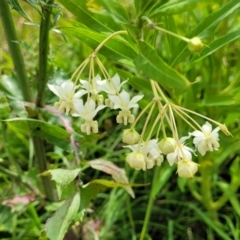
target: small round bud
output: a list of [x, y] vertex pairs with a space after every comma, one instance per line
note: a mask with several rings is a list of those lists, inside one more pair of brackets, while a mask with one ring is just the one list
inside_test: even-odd
[[177, 172], [179, 176], [179, 177], [186, 178], [192, 178], [195, 173], [197, 172], [198, 168], [198, 164], [190, 160], [182, 159], [184, 160], [179, 161], [178, 163], [178, 167]]
[[162, 152], [162, 153], [166, 155], [175, 151], [176, 147], [176, 140], [172, 138], [167, 137], [167, 138], [162, 139], [158, 144], [159, 148]]
[[197, 52], [201, 51], [201, 50], [204, 46], [204, 45], [199, 37], [193, 37], [188, 43], [188, 47], [191, 52]]
[[135, 151], [130, 153], [129, 153], [126, 158], [126, 160], [132, 168], [136, 169], [137, 170], [146, 170], [145, 158], [143, 154], [139, 152]]
[[123, 131], [122, 142], [123, 142], [127, 144], [132, 145], [138, 142], [140, 138], [140, 136], [137, 132], [136, 130], [132, 129], [126, 129]]

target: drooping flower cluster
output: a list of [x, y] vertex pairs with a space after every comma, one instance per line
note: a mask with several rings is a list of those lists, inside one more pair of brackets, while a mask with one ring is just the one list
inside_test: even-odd
[[[151, 82], [152, 87], [155, 94], [152, 102], [143, 109], [140, 115], [147, 111], [150, 106], [152, 106], [148, 113], [148, 116], [144, 124], [142, 133], [140, 135], [134, 128], [137, 122], [135, 122], [130, 129], [124, 130], [123, 134], [122, 141], [129, 145], [123, 146], [132, 150], [132, 152], [128, 153], [126, 159], [130, 166], [131, 167], [137, 170], [146, 170], [152, 168], [156, 165], [160, 166], [164, 160], [164, 155], [170, 166], [177, 165], [177, 172], [180, 177], [187, 178], [193, 177], [197, 171], [199, 165], [193, 161], [193, 155], [197, 156], [197, 151], [203, 156], [209, 151], [218, 150], [219, 146], [219, 136], [218, 131], [222, 128], [224, 133], [229, 134], [227, 127], [208, 118], [207, 119], [218, 124], [218, 126], [212, 131], [212, 126], [208, 121], [201, 127], [191, 116], [186, 113], [190, 112], [196, 114], [190, 110], [180, 107], [169, 102], [156, 82], [152, 81]], [[179, 138], [175, 119], [174, 112], [184, 120], [190, 126], [195, 130], [184, 137]], [[153, 110], [156, 106], [159, 112], [158, 116], [149, 128], [148, 134], [146, 135], [145, 131], [149, 124]], [[168, 128], [172, 133], [173, 137], [166, 137], [166, 123], [168, 124]], [[195, 148], [191, 148], [191, 143], [186, 144], [187, 140], [189, 142], [193, 136], [193, 144]], [[163, 139], [159, 138], [161, 129], [163, 134]], [[153, 134], [153, 133], [157, 128], [157, 133]]]
[[[60, 98], [54, 105], [59, 111], [66, 114], [70, 114], [75, 117], [81, 117], [84, 121], [80, 127], [82, 132], [88, 135], [92, 133], [98, 133], [98, 121], [94, 119], [100, 110], [106, 108], [115, 109], [119, 109], [116, 119], [117, 123], [132, 124], [130, 129], [124, 129], [122, 140], [126, 145], [125, 147], [132, 151], [126, 155], [126, 162], [133, 168], [137, 170], [145, 170], [153, 168], [155, 165], [160, 166], [166, 158], [170, 166], [177, 165], [177, 172], [180, 177], [187, 178], [193, 177], [197, 171], [199, 165], [192, 160], [193, 155], [197, 156], [197, 151], [203, 156], [209, 151], [219, 150], [219, 136], [218, 131], [222, 130], [226, 135], [230, 135], [225, 125], [219, 123], [202, 115], [174, 104], [167, 99], [157, 82], [150, 80], [153, 94], [153, 98], [140, 113], [136, 119], [131, 110], [138, 107], [138, 103], [143, 97], [143, 95], [138, 95], [131, 97], [129, 92], [125, 91], [122, 87], [128, 80], [121, 81], [118, 73], [111, 77], [97, 56], [97, 53], [106, 40], [104, 40], [95, 50], [77, 69], [74, 73], [71, 79], [66, 81], [60, 85], [54, 85], [48, 84], [49, 89]], [[191, 127], [195, 130], [184, 137], [179, 138], [175, 116], [176, 114]], [[144, 126], [140, 135], [134, 128], [138, 122], [147, 112], [147, 117], [144, 121]], [[197, 115], [208, 121], [201, 127], [189, 114]], [[89, 75], [88, 80], [80, 79], [81, 74], [89, 62]], [[94, 65], [95, 61], [100, 69], [104, 79], [101, 79], [100, 75], [95, 76]], [[186, 143], [193, 137], [194, 150]], [[199, 39], [193, 37], [191, 44], [200, 43]], [[209, 121], [219, 126], [212, 131], [212, 126]], [[153, 116], [153, 113], [157, 108], [158, 114]], [[167, 129], [173, 137], [167, 136]]]
[[[105, 67], [102, 71], [106, 79], [101, 80], [100, 75], [93, 77], [94, 69], [93, 71], [94, 65], [90, 63], [90, 76], [88, 80], [76, 79], [75, 83], [70, 80], [66, 81], [59, 86], [55, 85], [48, 84], [49, 89], [56, 95], [59, 97], [59, 101], [53, 105], [62, 113], [70, 114], [75, 117], [80, 117], [85, 121], [81, 126], [81, 131], [88, 135], [92, 133], [98, 133], [98, 124], [97, 120], [93, 120], [97, 113], [104, 108], [108, 107], [112, 109], [120, 109], [119, 113], [116, 119], [117, 123], [122, 123], [126, 125], [134, 122], [135, 118], [131, 111], [132, 108], [137, 108], [138, 106], [137, 102], [143, 98], [143, 95], [138, 95], [131, 98], [130, 94], [124, 90], [121, 91], [121, 87], [128, 81], [121, 81], [119, 75], [115, 74], [112, 78], [107, 74]], [[87, 94], [87, 99], [85, 103], [81, 97]], [[104, 95], [107, 96], [104, 102]], [[76, 85], [76, 82], [79, 82], [79, 85]], [[75, 72], [74, 76], [77, 74]], [[80, 72], [82, 72], [82, 68]], [[102, 65], [99, 66], [103, 67]]]

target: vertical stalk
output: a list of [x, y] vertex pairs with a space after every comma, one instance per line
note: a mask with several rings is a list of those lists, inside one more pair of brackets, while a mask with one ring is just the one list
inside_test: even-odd
[[39, 45], [39, 62], [38, 83], [38, 91], [37, 98], [36, 102], [37, 106], [42, 107], [44, 103], [44, 95], [45, 89], [47, 82], [48, 69], [48, 64], [49, 42], [49, 36], [50, 20], [52, 9], [53, 0], [45, 0], [46, 5], [42, 5], [42, 13], [40, 26]]
[[29, 85], [29, 81], [28, 81], [25, 69], [24, 62], [21, 52], [16, 33], [11, 13], [10, 9], [8, 5], [7, 0], [0, 0], [0, 15], [3, 26], [5, 33], [6, 39], [8, 43], [9, 49], [13, 62], [14, 66], [22, 93], [24, 100], [30, 102], [32, 101], [32, 96]]
[[148, 226], [150, 218], [152, 211], [153, 204], [156, 196], [155, 186], [157, 181], [159, 170], [160, 168], [156, 166], [155, 166], [153, 179], [152, 184], [151, 190], [149, 198], [146, 212], [144, 220], [144, 222], [141, 233], [140, 238], [140, 240], [144, 240], [148, 230]]
[[[25, 101], [32, 102], [33, 100], [29, 83], [27, 76], [23, 58], [19, 44], [16, 42], [18, 41], [10, 9], [8, 5], [7, 0], [0, 0], [0, 15], [8, 44], [10, 52], [21, 89], [21, 91]], [[39, 172], [43, 172], [47, 170], [47, 164], [44, 146], [42, 138], [37, 137], [33, 137], [33, 141], [34, 145], [36, 159], [39, 171]], [[52, 183], [50, 178], [42, 177], [42, 181], [45, 192], [48, 199], [53, 200], [55, 199], [55, 195]], [[34, 113], [34, 114], [35, 119], [38, 113]], [[30, 113], [29, 116], [30, 118]]]

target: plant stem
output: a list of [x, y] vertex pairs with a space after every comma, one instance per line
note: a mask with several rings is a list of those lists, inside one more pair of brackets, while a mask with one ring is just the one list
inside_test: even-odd
[[46, 3], [47, 4], [42, 6], [42, 14], [40, 26], [39, 45], [39, 58], [38, 87], [38, 91], [37, 98], [36, 102], [37, 106], [42, 107], [44, 103], [44, 95], [46, 84], [48, 79], [47, 78], [48, 73], [47, 68], [48, 68], [48, 64], [49, 42], [49, 36], [50, 20], [52, 8], [53, 0], [49, 0], [51, 1], [45, 1]]
[[[7, 0], [0, 0], [0, 14], [5, 32], [10, 52], [13, 62], [15, 69], [20, 85], [20, 89], [21, 89], [24, 100], [28, 102], [32, 102], [31, 88], [30, 90], [23, 58], [20, 47], [19, 46], [14, 24], [13, 23], [11, 12], [8, 5]], [[43, 172], [47, 170], [46, 163], [46, 159], [44, 146], [42, 138], [37, 137], [33, 137], [34, 148], [39, 172]], [[52, 200], [56, 199], [52, 183], [49, 178], [42, 177], [42, 181], [46, 195], [48, 199]], [[37, 111], [32, 116], [29, 110], [29, 117], [37, 118]]]
[[157, 181], [159, 170], [160, 168], [156, 166], [155, 166], [153, 179], [152, 184], [151, 190], [149, 198], [146, 212], [144, 220], [144, 224], [143, 225], [140, 237], [140, 240], [144, 240], [148, 229], [148, 225], [150, 218], [152, 210], [152, 208], [156, 195], [157, 194], [155, 190], [155, 186]]
[[13, 61], [14, 66], [22, 92], [23, 97], [25, 101], [30, 102], [32, 101], [32, 96], [29, 85], [26, 72], [25, 70], [24, 61], [21, 52], [16, 33], [10, 9], [8, 5], [7, 0], [0, 0], [0, 15], [3, 26], [8, 44], [10, 53]]

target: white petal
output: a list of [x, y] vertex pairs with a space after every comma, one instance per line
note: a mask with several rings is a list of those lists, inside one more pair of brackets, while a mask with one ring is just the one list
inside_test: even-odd
[[75, 84], [70, 80], [66, 81], [65, 82], [61, 84], [61, 86], [65, 93], [69, 94], [73, 92], [75, 89]]
[[134, 105], [135, 104], [145, 96], [143, 95], [136, 95], [138, 96], [134, 96], [131, 100], [129, 104], [130, 105]]
[[175, 151], [175, 152], [167, 154], [167, 159], [168, 161], [170, 166], [171, 166], [175, 163], [177, 162], [177, 151]]
[[127, 105], [128, 105], [130, 101], [130, 97], [129, 93], [124, 90], [120, 93], [120, 97], [123, 102]]
[[48, 84], [48, 88], [56, 95], [60, 98], [61, 98], [61, 94], [56, 90], [58, 89], [55, 89], [55, 86], [57, 85], [54, 85]]
[[212, 130], [212, 125], [208, 122], [206, 122], [202, 127], [202, 131], [205, 133], [210, 133]]
[[80, 90], [76, 92], [73, 97], [75, 99], [82, 97], [83, 95], [87, 93], [87, 91], [85, 90]]

